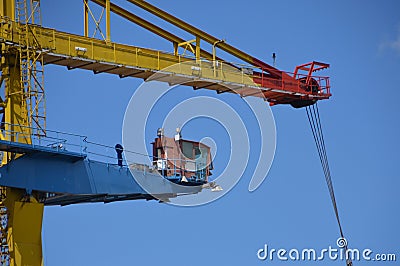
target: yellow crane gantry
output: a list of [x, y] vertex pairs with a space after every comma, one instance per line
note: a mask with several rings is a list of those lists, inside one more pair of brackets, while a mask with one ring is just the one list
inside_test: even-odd
[[[296, 107], [305, 106], [330, 97], [330, 86], [328, 77], [313, 77], [311, 73], [328, 67], [329, 65], [317, 62], [301, 65], [291, 74], [281, 71], [212, 36], [142, 0], [127, 0], [131, 3], [190, 33], [195, 39], [187, 41], [106, 0], [90, 0], [105, 9], [106, 28], [104, 40], [89, 38], [89, 17], [93, 16], [89, 4], [89, 0], [83, 0], [84, 10], [84, 36], [77, 35], [41, 26], [40, 0], [0, 0], [1, 84], [4, 84], [4, 95], [0, 99], [0, 107], [3, 114], [0, 139], [15, 142], [31, 144], [31, 136], [46, 136], [46, 119], [44, 77], [43, 67], [47, 64], [66, 66], [69, 70], [77, 68], [90, 70], [96, 73], [108, 73], [118, 75], [122, 78], [133, 77], [146, 79], [155, 73], [162, 74], [160, 80], [171, 83], [183, 83], [196, 89], [201, 88], [214, 90], [219, 93], [231, 92], [246, 96], [262, 97], [272, 105], [289, 103]], [[1, 187], [0, 204], [0, 217], [7, 220], [7, 225], [1, 228], [0, 243], [1, 263], [5, 265], [42, 265], [41, 229], [44, 206], [40, 195], [33, 191], [8, 187]], [[112, 42], [110, 36], [110, 12], [112, 12], [146, 29], [171, 42], [173, 49], [171, 53]], [[225, 62], [214, 53], [217, 47], [243, 61], [248, 65]], [[2, 163], [3, 167], [21, 155], [15, 152], [4, 152]], [[201, 49], [201, 40], [210, 43], [214, 49], [211, 53]], [[179, 46], [189, 51], [193, 56], [179, 55]], [[303, 76], [300, 71], [306, 72]]]

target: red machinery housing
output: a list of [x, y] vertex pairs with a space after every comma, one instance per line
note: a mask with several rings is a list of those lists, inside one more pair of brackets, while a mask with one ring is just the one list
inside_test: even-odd
[[276, 69], [266, 64], [262, 65], [266, 68], [261, 68], [261, 72], [253, 71], [253, 81], [258, 84], [263, 88], [269, 88], [263, 91], [263, 95], [270, 105], [283, 104], [289, 104], [296, 108], [299, 108], [314, 104], [317, 101], [323, 99], [327, 99], [331, 96], [330, 89], [329, 77], [313, 76], [313, 73], [324, 69], [329, 68], [329, 64], [314, 61], [296, 67], [294, 73], [287, 73]]

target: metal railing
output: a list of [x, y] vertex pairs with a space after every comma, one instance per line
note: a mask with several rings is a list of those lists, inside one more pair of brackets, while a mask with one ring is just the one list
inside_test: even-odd
[[33, 146], [34, 147], [42, 147], [51, 148], [59, 151], [66, 150], [83, 154], [85, 154], [87, 149], [86, 136], [58, 131], [50, 130], [46, 130], [46, 136], [39, 135], [35, 134], [37, 128], [22, 125], [3, 123], [4, 128], [1, 132], [3, 141], [17, 142]]
[[[200, 163], [196, 160], [188, 159], [173, 159], [170, 158], [166, 159], [158, 159], [163, 162], [163, 167], [156, 167], [157, 170], [160, 171], [162, 176], [167, 179], [177, 181], [182, 181], [184, 176], [188, 182], [202, 182], [207, 181], [207, 165]], [[188, 166], [188, 164], [193, 164], [194, 168]], [[185, 175], [190, 172], [190, 175]], [[172, 164], [172, 168], [170, 167]], [[153, 161], [156, 162], [158, 161]]]

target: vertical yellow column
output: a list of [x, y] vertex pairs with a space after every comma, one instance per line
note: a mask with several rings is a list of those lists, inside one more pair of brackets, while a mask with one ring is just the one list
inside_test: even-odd
[[15, 1], [13, 0], [1, 0], [0, 3], [0, 15], [2, 16], [6, 16], [12, 20], [13, 21], [15, 21]]
[[31, 143], [30, 135], [31, 133], [29, 128], [28, 112], [26, 100], [24, 93], [24, 89], [21, 85], [21, 77], [18, 52], [11, 51], [7, 50], [10, 48], [2, 47], [5, 49], [4, 64], [2, 68], [2, 72], [4, 76], [5, 86], [5, 92], [6, 106], [4, 110], [5, 120], [5, 129], [4, 136], [7, 140], [25, 143]]
[[84, 36], [87, 37], [88, 37], [89, 31], [89, 27], [88, 22], [89, 24], [88, 17], [88, 0], [83, 0], [84, 4]]
[[173, 41], [174, 55], [177, 56], [178, 54], [178, 43], [174, 42]]
[[20, 189], [8, 188], [6, 194], [7, 196], [4, 204], [7, 208], [9, 214], [8, 217], [8, 242], [11, 261], [11, 266], [39, 266], [43, 265], [42, 250], [41, 235], [43, 211], [44, 207], [43, 204], [37, 202], [33, 197], [25, 198], [25, 191]]
[[110, 40], [110, 0], [106, 0], [106, 11], [105, 9], [106, 13], [106, 42], [110, 42], [111, 38]]
[[198, 61], [199, 63], [200, 59], [200, 54], [201, 50], [200, 45], [200, 37], [196, 36], [196, 52], [195, 50], [196, 61]]
[[[34, 198], [30, 198], [30, 202], [21, 201], [25, 193], [23, 189], [7, 188], [6, 193], [6, 198], [3, 204], [7, 207], [8, 221], [8, 230], [7, 243], [9, 247], [11, 262], [11, 266], [27, 265], [36, 266], [42, 265], [41, 233], [41, 229], [43, 213], [43, 204], [38, 203]], [[3, 55], [5, 55], [2, 59], [2, 74], [5, 79], [5, 87], [6, 105], [4, 113], [5, 117], [5, 125], [4, 138], [10, 141], [26, 143], [31, 143], [30, 130], [27, 126], [29, 125], [27, 107], [25, 100], [24, 93], [20, 80], [21, 76], [18, 56], [18, 52], [10, 51], [3, 46]], [[10, 160], [15, 159], [18, 155], [7, 152], [3, 158], [3, 164], [8, 164]]]
[[[12, 188], [7, 188], [5, 195], [6, 197], [2, 203], [7, 209], [8, 222], [7, 243], [9, 251], [11, 266], [20, 266], [24, 265], [37, 266], [43, 266], [41, 240], [41, 232], [43, 212], [43, 204], [39, 203], [34, 197], [25, 198], [25, 190]], [[29, 129], [28, 108], [23, 85], [25, 81], [21, 78], [20, 52], [17, 48], [3, 44], [1, 46], [1, 67], [2, 75], [5, 85], [5, 98], [4, 117], [5, 127], [3, 133], [3, 137], [10, 141], [25, 143], [31, 143], [31, 130]], [[0, 16], [9, 18], [15, 22], [15, 5], [14, 0], [0, 0]], [[3, 165], [8, 163], [18, 155], [8, 153], [3, 158]], [[14, 23], [13, 31], [21, 31], [23, 27], [16, 27]]]

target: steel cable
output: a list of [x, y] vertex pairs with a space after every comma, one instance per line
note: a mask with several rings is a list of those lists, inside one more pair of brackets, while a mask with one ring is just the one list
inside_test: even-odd
[[[345, 239], [341, 224], [335, 195], [331, 176], [325, 144], [320, 117], [319, 111], [317, 102], [314, 105], [308, 106], [306, 108], [307, 117], [310, 125], [313, 136], [317, 149], [319, 157], [323, 170], [330, 196], [334, 210], [337, 222], [339, 227], [341, 239]], [[348, 247], [346, 242], [344, 247], [346, 254], [346, 266], [352, 266], [352, 262], [350, 258], [347, 258], [348, 251], [347, 253]]]

